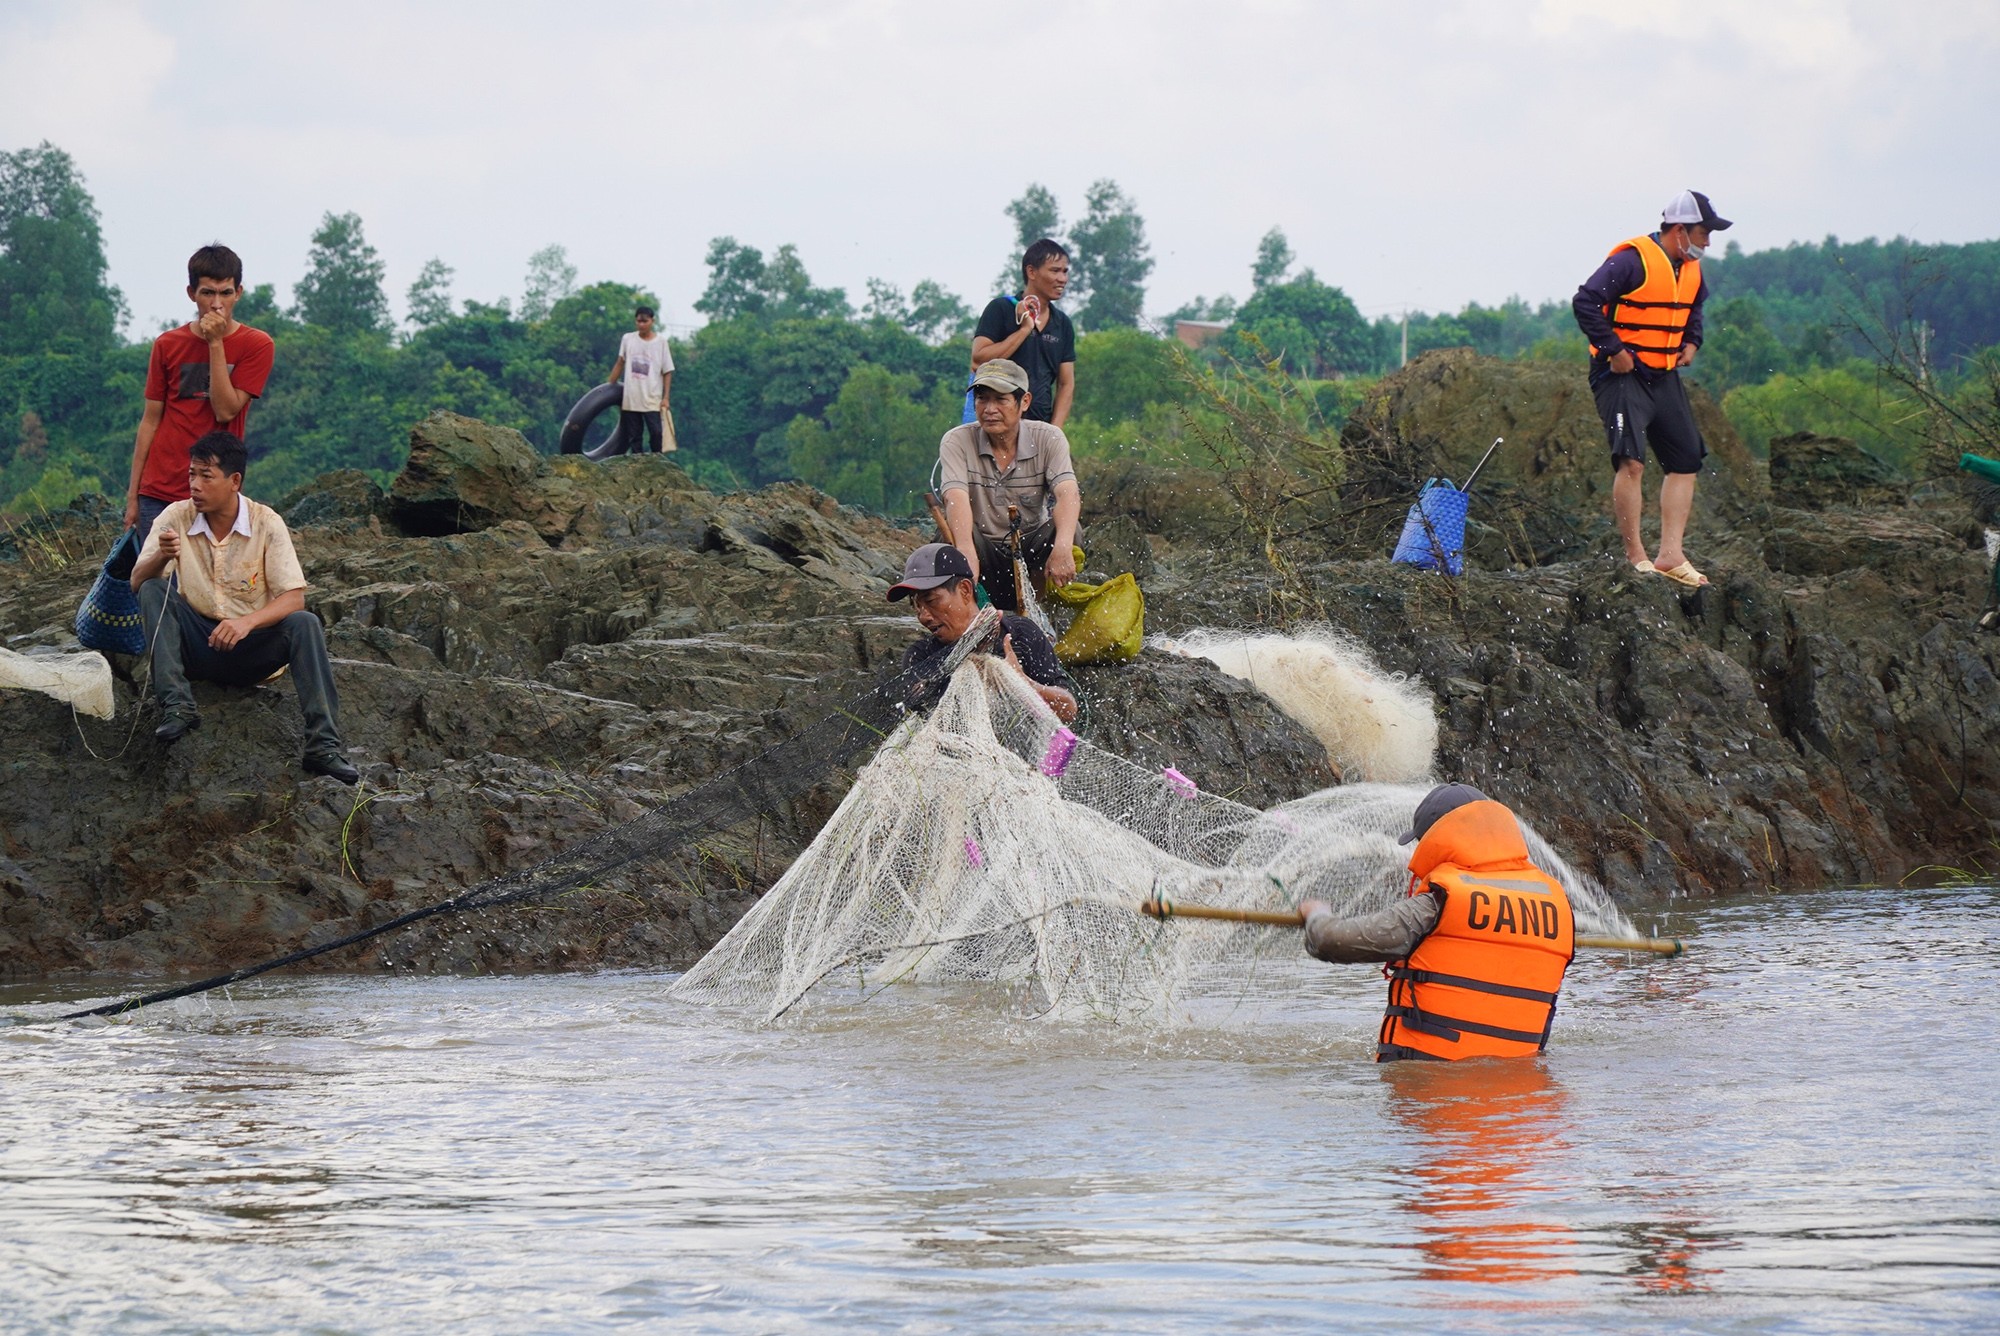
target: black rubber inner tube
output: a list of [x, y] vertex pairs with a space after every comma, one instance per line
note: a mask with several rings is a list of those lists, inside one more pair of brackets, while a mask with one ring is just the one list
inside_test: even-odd
[[616, 433], [601, 445], [588, 451], [584, 450], [584, 442], [592, 424], [606, 409], [616, 409], [622, 399], [622, 385], [605, 383], [596, 385], [579, 398], [566, 416], [559, 440], [559, 454], [584, 454], [591, 459], [602, 459], [619, 452]]

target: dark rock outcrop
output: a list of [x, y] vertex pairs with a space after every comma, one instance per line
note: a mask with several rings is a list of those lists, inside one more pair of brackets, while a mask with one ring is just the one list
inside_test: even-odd
[[[1478, 479], [1473, 520], [1488, 527], [1508, 556], [1482, 564], [1540, 564], [1586, 556], [1616, 539], [1608, 508], [1613, 474], [1604, 435], [1586, 378], [1579, 367], [1566, 362], [1504, 361], [1479, 356], [1466, 348], [1425, 353], [1380, 386], [1351, 418], [1343, 434], [1361, 499], [1391, 501], [1396, 523], [1419, 483], [1433, 475], [1465, 480], [1495, 437], [1506, 438]], [[1736, 528], [1769, 487], [1763, 468], [1744, 448], [1712, 399], [1697, 387], [1689, 394], [1696, 419], [1711, 452], [1696, 499], [1696, 526], [1712, 533]]]
[[1912, 486], [1899, 478], [1892, 467], [1845, 438], [1796, 433], [1774, 438], [1769, 445], [1768, 469], [1773, 499], [1784, 505], [1812, 509], [1846, 506], [1898, 506], [1908, 502]]
[[[1461, 350], [1427, 355], [1381, 385], [1351, 422], [1345, 440], [1356, 458], [1346, 518], [1290, 550], [1298, 581], [1211, 552], [1169, 561], [1149, 589], [1149, 613], [1162, 624], [1230, 624], [1259, 609], [1295, 615], [1317, 611], [1370, 646], [1384, 667], [1422, 677], [1441, 706], [1440, 775], [1473, 781], [1516, 804], [1581, 865], [1626, 895], [1728, 892], [1939, 876], [1941, 867], [2000, 877], [2000, 639], [1975, 628], [1989, 574], [1981, 529], [1960, 487], [1892, 485], [1843, 442], [1793, 437], [1773, 444], [1773, 468], [1797, 485], [1775, 486], [1703, 393], [1692, 396], [1710, 451], [1687, 544], [1714, 583], [1698, 593], [1629, 569], [1610, 521], [1604, 440], [1579, 369], [1492, 361]], [[1455, 580], [1353, 554], [1390, 551], [1415, 484], [1432, 472], [1462, 477], [1495, 435], [1509, 438], [1476, 488], [1467, 575]], [[1404, 494], [1382, 505], [1383, 478], [1401, 477]]]
[[[923, 534], [855, 513], [799, 485], [714, 496], [660, 457], [538, 458], [500, 429], [440, 413], [413, 430], [410, 465], [386, 495], [361, 475], [334, 475], [286, 501], [337, 663], [344, 726], [365, 786], [304, 777], [291, 688], [198, 689], [204, 728], [163, 752], [132, 713], [140, 663], [120, 661], [119, 720], [94, 724], [39, 696], [9, 693], [0, 712], [0, 971], [154, 970], [226, 967], [339, 936], [511, 871], [640, 814], [823, 718], [883, 672], [913, 633], [880, 593]], [[1583, 867], [1634, 897], [1893, 880], [1938, 864], [1991, 871], [2000, 824], [2000, 640], [1973, 629], [1987, 577], [1980, 530], [1959, 490], [1922, 486], [1881, 507], [1846, 486], [1774, 487], [1703, 397], [1695, 401], [1713, 450], [1689, 544], [1715, 584], [1697, 593], [1627, 568], [1608, 525], [1602, 440], [1577, 371], [1441, 353], [1388, 380], [1357, 416], [1349, 446], [1372, 460], [1323, 531], [1289, 550], [1295, 578], [1279, 578], [1212, 477], [1130, 467], [1084, 476], [1093, 570], [1146, 567], [1149, 630], [1258, 625], [1317, 611], [1433, 691], [1443, 724], [1438, 773], [1475, 782], [1516, 805]], [[326, 963], [500, 969], [685, 961], [718, 937], [818, 830], [850, 780], [837, 772], [789, 802], [546, 904], [441, 923]], [[1133, 665], [1081, 672], [1093, 738], [1144, 765], [1175, 764], [1210, 788], [1262, 806], [1336, 781], [1311, 739], [1251, 688], [1200, 663], [1148, 652]], [[117, 516], [94, 502], [0, 545], [0, 632], [11, 646], [60, 645]], [[1510, 437], [1473, 505], [1484, 554], [1456, 581], [1386, 562], [1407, 498], [1372, 494], [1395, 468], [1462, 475], [1493, 435]]]
[[[365, 779], [358, 790], [303, 775], [296, 704], [287, 684], [238, 691], [197, 684], [204, 726], [168, 750], [152, 743], [150, 711], [133, 724], [138, 660], [120, 662], [119, 719], [97, 724], [44, 697], [8, 692], [0, 728], [0, 972], [202, 970], [235, 965], [344, 935], [540, 859], [668, 800], [839, 709], [893, 665], [915, 624], [882, 594], [922, 535], [845, 509], [803, 486], [716, 497], [658, 456], [592, 462], [523, 455], [513, 434], [440, 413], [414, 429], [410, 465], [386, 498], [360, 475], [333, 475], [286, 503], [336, 664], [343, 730]], [[688, 960], [715, 940], [819, 829], [851, 778], [838, 771], [797, 799], [547, 904], [444, 922], [329, 961], [493, 970]], [[1210, 786], [1268, 803], [1333, 781], [1322, 752], [1263, 697], [1202, 663], [1151, 655], [1133, 667], [1086, 675], [1085, 687], [1122, 752], [1127, 728], [1141, 737], [1138, 760], [1177, 765]], [[114, 521], [102, 507], [69, 513], [0, 588], [0, 627], [15, 646], [69, 643], [68, 623]]]

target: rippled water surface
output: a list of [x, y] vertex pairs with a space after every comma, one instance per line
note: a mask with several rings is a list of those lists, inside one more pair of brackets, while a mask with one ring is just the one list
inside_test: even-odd
[[664, 998], [662, 975], [478, 979], [281, 978], [216, 1001], [170, 1004], [118, 1024], [19, 1024], [110, 989], [49, 983], [0, 990], [0, 1175], [0, 1328], [23, 1331], [858, 1330], [1132, 1331], [1443, 1330], [1957, 1331], [2000, 1328], [2000, 1056], [1999, 891], [1833, 892], [1710, 906], [1661, 921], [1694, 944], [1679, 962], [1588, 956], [1573, 969], [1551, 1052], [1539, 1063], [1374, 1066], [1367, 1060], [1382, 984], [1364, 967], [1304, 974], [1295, 1005], [1238, 1010], [1221, 1027], [1152, 1034], [1015, 1020], [992, 998], [901, 989], [762, 1032]]

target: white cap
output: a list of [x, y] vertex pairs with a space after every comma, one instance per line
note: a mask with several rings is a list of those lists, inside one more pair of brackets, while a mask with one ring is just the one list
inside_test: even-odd
[[1725, 230], [1732, 225], [1730, 221], [1719, 217], [1707, 197], [1699, 192], [1684, 190], [1672, 198], [1661, 212], [1663, 225], [1684, 224], [1705, 226], [1711, 231]]

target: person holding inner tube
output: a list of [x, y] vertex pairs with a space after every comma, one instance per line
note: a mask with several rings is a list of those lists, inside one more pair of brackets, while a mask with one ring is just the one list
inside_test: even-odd
[[1066, 437], [1061, 428], [1026, 416], [1032, 401], [1028, 374], [1010, 359], [996, 358], [981, 364], [972, 381], [976, 419], [946, 432], [939, 445], [941, 484], [950, 536], [995, 605], [1010, 612], [1020, 607], [1010, 542], [1010, 505], [1020, 515], [1020, 555], [1033, 580], [1048, 587], [1061, 587], [1076, 579], [1075, 543], [1082, 500]]
[[614, 384], [624, 379], [614, 454], [641, 452], [641, 432], [646, 438], [645, 449], [655, 453], [663, 450], [663, 419], [670, 410], [670, 388], [674, 366], [667, 338], [655, 331], [656, 313], [651, 306], [641, 304], [634, 309], [635, 330], [622, 336], [619, 352], [605, 383]]
[[[1614, 471], [1611, 506], [1631, 564], [1639, 571], [1660, 574], [1690, 589], [1705, 586], [1709, 579], [1688, 560], [1682, 546], [1705, 446], [1678, 372], [1692, 363], [1703, 336], [1702, 307], [1708, 293], [1700, 265], [1712, 235], [1731, 226], [1699, 191], [1682, 191], [1664, 208], [1660, 231], [1619, 243], [1573, 298], [1573, 315], [1592, 347], [1589, 382], [1608, 435]], [[1666, 474], [1660, 493], [1660, 545], [1649, 560], [1641, 533], [1644, 461], [1649, 444]]]
[[1332, 963], [1386, 962], [1388, 1001], [1377, 1049], [1377, 1061], [1531, 1056], [1545, 1049], [1562, 980], [1574, 952], [1575, 925], [1571, 906], [1561, 884], [1531, 863], [1519, 823], [1509, 809], [1468, 784], [1436, 786], [1421, 802], [1402, 844], [1411, 844], [1409, 894], [1395, 906], [1372, 914], [1338, 920], [1323, 901], [1301, 903], [1307, 953]]
[[925, 687], [913, 705], [927, 709], [943, 693], [943, 678], [932, 678], [961, 639], [969, 634], [985, 637], [977, 651], [1001, 657], [1023, 676], [1062, 722], [1073, 722], [1079, 707], [1072, 685], [1046, 636], [1035, 623], [1023, 617], [1005, 613], [983, 625], [977, 621], [981, 612], [974, 597], [972, 569], [960, 550], [943, 542], [921, 545], [908, 557], [903, 578], [886, 593], [889, 602], [910, 598], [913, 611], [927, 636], [910, 646], [902, 656], [901, 671], [925, 678]]

